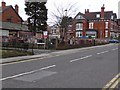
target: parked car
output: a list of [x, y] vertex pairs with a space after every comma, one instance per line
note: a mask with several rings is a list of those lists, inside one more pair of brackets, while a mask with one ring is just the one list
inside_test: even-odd
[[110, 41], [109, 39], [109, 43], [119, 43], [119, 40], [115, 39], [111, 39]]

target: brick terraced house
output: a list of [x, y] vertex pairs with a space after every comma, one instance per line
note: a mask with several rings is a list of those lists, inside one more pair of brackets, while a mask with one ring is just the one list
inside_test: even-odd
[[116, 35], [120, 37], [120, 19], [117, 19], [118, 29], [116, 33], [118, 34]]
[[18, 11], [19, 13], [19, 6], [17, 5], [15, 5], [14, 9], [13, 6], [9, 5], [10, 6], [6, 6], [6, 4], [3, 0], [3, 2], [1, 2], [0, 13], [0, 18], [1, 16], [0, 21], [0, 26], [1, 24], [0, 29], [0, 33], [1, 33], [0, 37], [2, 38], [0, 42], [3, 42], [1, 41], [5, 42], [6, 41], [7, 43], [8, 39], [17, 38], [22, 39], [27, 38], [31, 38], [29, 37], [33, 34], [30, 32], [29, 33], [28, 27], [25, 25], [21, 23], [23, 23], [23, 19], [19, 16]]
[[117, 23], [117, 17], [116, 13], [113, 13], [113, 11], [105, 11], [105, 9], [104, 4], [101, 8], [101, 11], [99, 12], [90, 12], [88, 8], [87, 11], [85, 8], [85, 12], [84, 14], [80, 12], [75, 16], [74, 21], [73, 28], [74, 26], [73, 31], [75, 31], [74, 33], [74, 37], [85, 38], [83, 37], [87, 38], [85, 37], [101, 38], [103, 39], [107, 38], [114, 37], [116, 36], [116, 33], [114, 32], [116, 32], [118, 28]]

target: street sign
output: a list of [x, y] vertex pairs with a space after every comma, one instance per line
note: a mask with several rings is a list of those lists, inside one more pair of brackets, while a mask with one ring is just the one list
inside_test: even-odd
[[44, 31], [43, 33], [43, 37], [46, 38], [48, 37], [48, 31]]

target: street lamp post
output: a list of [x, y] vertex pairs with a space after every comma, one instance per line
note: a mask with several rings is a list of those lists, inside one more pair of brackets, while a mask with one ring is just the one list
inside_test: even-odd
[[[67, 8], [65, 11], [65, 41], [68, 41], [67, 40], [67, 29], [68, 21], [67, 12]], [[68, 42], [66, 42], [66, 43], [67, 43]]]

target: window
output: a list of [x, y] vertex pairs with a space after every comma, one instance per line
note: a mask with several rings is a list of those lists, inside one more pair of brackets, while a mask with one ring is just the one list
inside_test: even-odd
[[76, 26], [76, 30], [83, 30], [83, 23], [77, 23]]
[[68, 25], [68, 31], [72, 31], [72, 25]]
[[105, 37], [108, 37], [108, 30], [105, 30]]
[[82, 37], [82, 31], [78, 31], [80, 32], [76, 32], [76, 37]]
[[56, 32], [56, 30], [52, 30], [52, 34], [55, 34]]
[[0, 36], [9, 36], [9, 30], [1, 30], [0, 28]]
[[93, 22], [90, 22], [89, 25], [89, 29], [93, 29]]
[[100, 14], [96, 14], [96, 18], [100, 18]]
[[112, 21], [114, 17], [115, 16], [111, 16]]
[[108, 29], [108, 22], [105, 22], [105, 28]]

